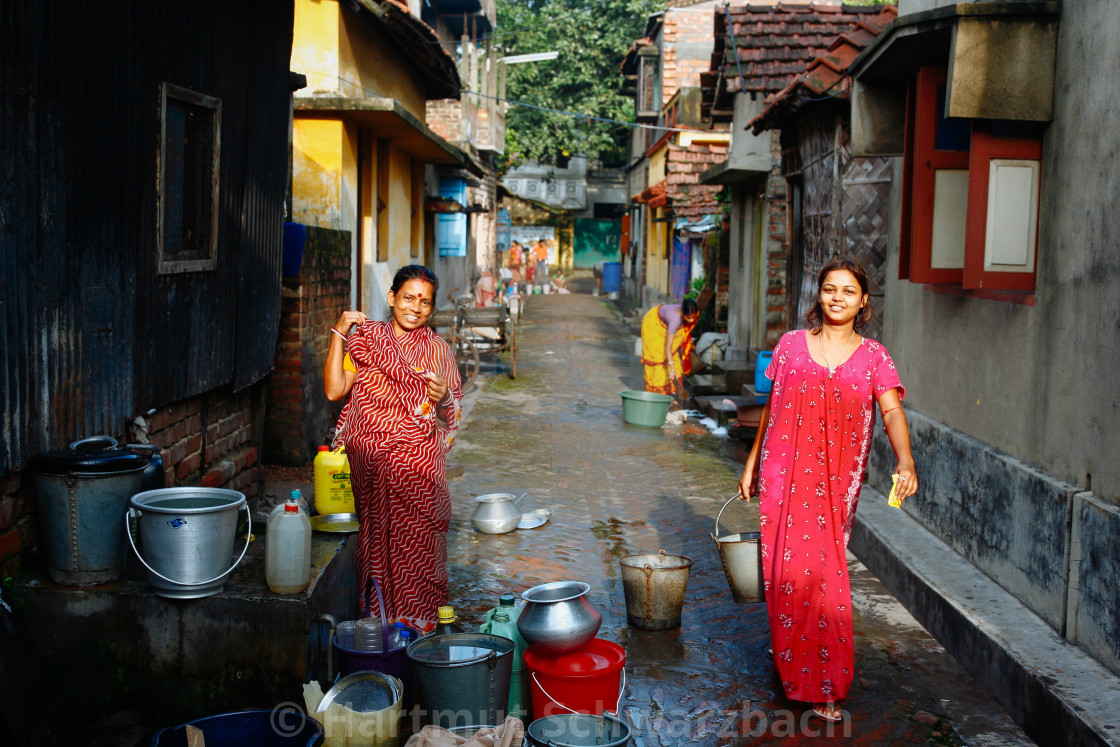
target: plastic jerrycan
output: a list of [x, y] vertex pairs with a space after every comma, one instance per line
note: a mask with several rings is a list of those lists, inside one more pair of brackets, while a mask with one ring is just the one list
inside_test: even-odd
[[511, 594], [504, 594], [500, 599], [499, 606], [487, 611], [486, 620], [479, 628], [480, 632], [501, 636], [512, 640], [515, 645], [512, 667], [509, 697], [507, 707], [507, 713], [526, 719], [531, 712], [529, 673], [524, 661], [524, 651], [528, 648], [528, 644], [521, 635], [517, 627], [517, 618], [523, 609], [515, 605], [515, 597]]
[[310, 577], [310, 562], [311, 528], [309, 519], [306, 513], [294, 499], [284, 503], [284, 510], [272, 513], [268, 519], [266, 535], [266, 578], [269, 589], [275, 593], [286, 594], [301, 592], [306, 588]]
[[314, 477], [314, 503], [317, 514], [354, 513], [355, 507], [350, 478], [350, 466], [343, 447], [332, 452], [327, 445], [320, 445], [316, 456], [313, 461]]

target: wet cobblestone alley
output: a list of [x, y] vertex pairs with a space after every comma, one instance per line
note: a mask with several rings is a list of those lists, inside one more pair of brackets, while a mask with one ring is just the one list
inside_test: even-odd
[[[845, 704], [846, 721], [828, 728], [800, 703], [787, 703], [770, 665], [768, 625], [763, 604], [734, 604], [710, 533], [719, 508], [735, 491], [740, 468], [721, 441], [695, 422], [653, 430], [623, 423], [619, 391], [641, 388], [641, 368], [628, 327], [613, 305], [595, 296], [578, 294], [532, 296], [520, 331], [516, 381], [499, 372], [481, 379], [479, 389], [470, 395], [465, 427], [449, 459], [464, 469], [450, 484], [454, 508], [449, 538], [450, 601], [467, 625], [477, 626], [501, 594], [552, 581], [584, 581], [592, 587], [588, 598], [604, 616], [599, 636], [620, 644], [626, 650], [625, 685], [619, 709], [633, 729], [636, 746], [845, 743], [873, 745], [894, 744], [1031, 745], [1021, 731], [855, 558], [851, 556], [856, 632], [856, 680]], [[622, 556], [662, 550], [694, 559], [680, 629], [656, 632], [629, 628], [618, 561]], [[551, 508], [551, 520], [539, 528], [492, 536], [476, 532], [470, 522], [474, 496], [492, 492], [526, 493], [521, 509]], [[757, 505], [735, 502], [724, 512], [724, 533], [757, 529]]]

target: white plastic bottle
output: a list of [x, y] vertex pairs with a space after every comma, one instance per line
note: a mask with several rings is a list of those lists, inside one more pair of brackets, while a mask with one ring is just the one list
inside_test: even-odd
[[275, 593], [295, 593], [305, 590], [310, 578], [310, 560], [311, 528], [308, 516], [295, 501], [289, 500], [284, 506], [284, 510], [273, 514], [269, 517], [266, 533], [266, 576], [268, 587]]

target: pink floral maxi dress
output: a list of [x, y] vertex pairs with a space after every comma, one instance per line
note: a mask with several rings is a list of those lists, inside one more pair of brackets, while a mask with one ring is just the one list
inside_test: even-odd
[[782, 336], [765, 375], [773, 381], [769, 418], [762, 448], [759, 485], [764, 586], [776, 667], [788, 698], [808, 702], [834, 701], [846, 696], [853, 677], [854, 649], [850, 590], [846, 551], [873, 433], [875, 405], [879, 396], [895, 387], [905, 396], [893, 361], [882, 344], [865, 338], [848, 360], [836, 367], [834, 375], [810, 356], [808, 332], [797, 329]]

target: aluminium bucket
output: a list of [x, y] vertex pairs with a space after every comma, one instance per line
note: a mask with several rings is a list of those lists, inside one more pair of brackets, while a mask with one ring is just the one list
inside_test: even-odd
[[221, 592], [230, 572], [239, 564], [248, 548], [251, 531], [251, 516], [244, 549], [231, 565], [239, 510], [243, 508], [249, 513], [245, 496], [241, 492], [227, 489], [196, 487], [174, 487], [141, 492], [131, 497], [129, 515], [139, 518], [139, 532], [146, 557], [138, 550], [130, 532], [128, 536], [134, 552], [149, 572], [149, 580], [159, 596], [184, 599], [205, 597]]
[[409, 645], [407, 653], [412, 668], [414, 697], [422, 723], [448, 728], [481, 724], [500, 724], [505, 720], [511, 678], [514, 641], [500, 636], [480, 633], [453, 633], [426, 636]]
[[564, 714], [544, 717], [533, 721], [527, 729], [527, 736], [533, 747], [620, 747], [629, 741], [631, 732], [630, 727], [622, 721], [606, 716], [583, 714]]
[[662, 549], [659, 553], [643, 554], [624, 557], [619, 560], [627, 611], [627, 618], [630, 625], [647, 630], [665, 630], [679, 627], [692, 559], [685, 556], [667, 554]]
[[719, 521], [724, 509], [733, 501], [739, 499], [738, 493], [724, 504], [716, 518], [715, 533], [710, 535], [717, 547], [734, 600], [739, 603], [756, 603], [764, 600], [763, 585], [760, 531], [754, 531], [720, 536]]

